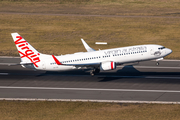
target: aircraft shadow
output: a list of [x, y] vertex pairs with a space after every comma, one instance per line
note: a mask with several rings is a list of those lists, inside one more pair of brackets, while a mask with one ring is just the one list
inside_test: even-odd
[[[110, 77], [117, 76], [115, 77], [120, 76], [146, 76], [150, 75], [157, 76], [165, 75], [168, 76], [168, 75], [172, 76], [176, 75], [180, 75], [180, 72], [144, 72], [140, 71], [133, 67], [133, 65], [129, 65], [125, 66], [121, 69], [114, 71], [116, 70], [112, 71], [105, 71], [101, 72], [93, 77], [100, 76]], [[91, 75], [88, 73], [92, 70], [91, 69], [87, 69], [83, 70], [80, 69], [80, 70], [63, 71], [57, 72], [51, 71], [53, 72], [49, 71], [47, 71], [43, 73], [38, 75], [38, 76], [49, 75], [68, 75], [66, 76], [71, 75], [69, 76], [74, 75]]]
[[99, 79], [102, 79], [98, 82], [106, 82], [116, 80], [122, 79], [123, 78], [130, 79], [134, 78], [135, 79], [146, 78], [148, 76], [152, 76], [157, 77], [158, 80], [158, 77], [164, 76], [167, 77], [173, 77], [175, 76], [180, 77], [180, 72], [142, 72], [133, 67], [133, 65], [128, 65], [126, 66], [125, 66], [121, 69], [120, 69], [113, 73], [114, 72], [104, 72], [100, 75], [104, 75], [106, 77], [99, 77]]
[[[180, 84], [180, 74], [179, 70], [174, 70], [174, 72], [170, 70], [162, 69], [156, 69], [154, 73], [152, 69], [148, 70], [147, 68], [146, 70], [142, 69], [137, 70], [137, 69], [132, 66], [134, 65], [127, 65], [120, 69], [117, 68], [116, 70], [106, 71], [101, 72], [98, 74], [94, 76], [89, 75], [90, 69], [80, 70], [65, 71], [59, 72], [52, 72], [38, 71], [34, 71], [26, 69], [18, 68], [20, 69], [10, 69], [0, 68], [0, 72], [3, 73], [10, 73], [7, 75], [1, 75], [0, 78], [1, 80], [5, 79], [7, 80], [11, 80], [15, 78], [20, 79], [26, 80], [31, 79], [43, 80], [46, 79], [52, 81], [68, 81], [66, 80], [73, 81], [81, 81], [100, 82], [108, 82], [127, 83], [125, 82], [132, 83], [163, 83], [171, 84], [169, 83], [176, 84]], [[148, 79], [150, 78], [147, 79], [148, 76], [152, 76], [155, 78]], [[170, 77], [177, 77], [177, 79], [174, 79]], [[168, 77], [170, 78], [165, 78]]]

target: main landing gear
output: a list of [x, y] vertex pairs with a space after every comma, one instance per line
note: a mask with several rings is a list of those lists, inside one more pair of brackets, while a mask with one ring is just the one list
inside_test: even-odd
[[94, 68], [90, 73], [91, 76], [93, 76], [101, 71], [100, 70], [99, 68]]

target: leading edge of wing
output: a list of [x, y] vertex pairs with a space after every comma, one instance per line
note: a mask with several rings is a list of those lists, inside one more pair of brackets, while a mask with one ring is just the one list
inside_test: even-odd
[[84, 63], [80, 64], [62, 64], [68, 66], [82, 67], [93, 67], [98, 66], [102, 63]]
[[62, 64], [53, 54], [52, 56], [57, 65], [61, 65], [70, 66], [83, 67], [96, 66], [100, 65], [102, 63], [97, 62], [99, 63], [89, 63], [75, 64]]

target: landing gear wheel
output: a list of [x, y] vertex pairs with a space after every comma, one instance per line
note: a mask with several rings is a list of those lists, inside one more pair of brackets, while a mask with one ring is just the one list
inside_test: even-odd
[[157, 62], [156, 65], [159, 66], [159, 62]]
[[94, 76], [94, 71], [91, 71], [90, 74], [92, 76]]
[[95, 73], [99, 73], [100, 71], [100, 69], [95, 69], [94, 71]]
[[99, 70], [101, 69], [95, 68], [94, 68], [90, 73], [91, 76], [93, 76], [101, 71]]

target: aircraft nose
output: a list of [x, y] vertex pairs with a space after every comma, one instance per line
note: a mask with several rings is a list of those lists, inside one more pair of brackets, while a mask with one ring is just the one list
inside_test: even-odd
[[167, 47], [166, 52], [167, 54], [171, 54], [172, 52], [172, 50], [168, 48]]

